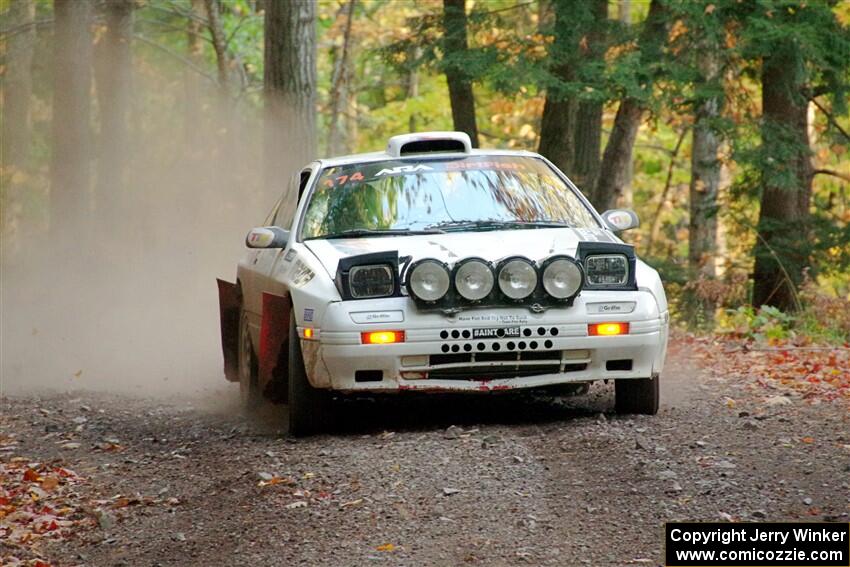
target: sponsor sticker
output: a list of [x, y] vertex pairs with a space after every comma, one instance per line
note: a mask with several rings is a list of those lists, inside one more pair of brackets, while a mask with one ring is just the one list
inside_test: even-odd
[[499, 328], [483, 328], [473, 329], [473, 338], [492, 338], [515, 337], [520, 337], [521, 331], [520, 327], [501, 327]]
[[314, 309], [310, 308], [305, 308], [304, 311], [303, 316], [303, 320], [306, 322], [311, 322], [313, 321], [314, 313]]
[[485, 313], [462, 313], [457, 316], [457, 320], [460, 322], [478, 324], [485, 324], [518, 325], [526, 324], [528, 321], [528, 315], [516, 315]]
[[294, 249], [290, 249], [285, 255], [284, 257], [284, 261], [286, 262], [290, 262], [294, 259], [297, 254], [297, 253]]
[[616, 302], [594, 303], [590, 303], [586, 305], [587, 313], [592, 314], [623, 313], [630, 313], [634, 311], [636, 306], [636, 302], [632, 301], [626, 302]]

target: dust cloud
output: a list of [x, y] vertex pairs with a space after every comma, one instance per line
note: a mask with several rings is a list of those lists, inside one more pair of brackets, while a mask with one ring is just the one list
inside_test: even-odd
[[92, 194], [80, 196], [90, 202], [84, 219], [73, 219], [74, 235], [51, 236], [46, 217], [20, 221], [26, 226], [12, 237], [4, 236], [0, 283], [0, 394], [9, 395], [54, 391], [91, 390], [163, 397], [209, 391], [236, 392], [223, 378], [215, 277], [234, 281], [237, 260], [244, 252], [244, 235], [252, 226], [260, 224], [287, 182], [272, 190], [262, 188], [263, 127], [258, 104], [223, 102], [207, 92], [205, 98], [188, 101], [179, 77], [165, 88], [161, 77], [141, 74], [135, 78], [133, 108], [128, 112], [131, 141], [127, 153], [124, 209], [118, 215], [104, 212], [96, 195], [97, 150], [112, 141], [103, 139], [94, 145]]

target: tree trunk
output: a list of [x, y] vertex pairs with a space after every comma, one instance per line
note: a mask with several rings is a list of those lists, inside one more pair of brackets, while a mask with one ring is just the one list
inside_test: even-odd
[[275, 193], [287, 185], [290, 174], [304, 166], [315, 157], [316, 147], [316, 85], [317, 81], [316, 60], [316, 5], [314, 0], [297, 2], [267, 2], [265, 17], [264, 89], [266, 118], [265, 127], [265, 167], [267, 188]]
[[349, 63], [350, 57], [350, 42], [354, 8], [356, 0], [349, 0], [344, 9], [346, 16], [343, 32], [341, 49], [337, 49], [331, 81], [330, 104], [330, 111], [327, 146], [327, 155], [332, 156], [347, 153], [347, 144], [345, 138], [346, 130], [340, 127], [340, 119], [348, 102], [348, 94], [351, 72]]
[[[195, 155], [199, 143], [204, 137], [203, 130], [200, 76], [194, 69], [186, 69], [184, 73], [185, 81], [185, 110], [183, 114], [184, 126], [185, 151], [187, 155]], [[197, 20], [204, 13], [203, 0], [191, 0], [189, 7], [190, 13], [197, 17], [188, 17], [186, 25], [187, 59], [197, 67], [203, 67], [203, 43], [201, 39], [202, 24]]]
[[2, 83], [3, 98], [0, 152], [0, 181], [3, 185], [3, 190], [0, 194], [0, 238], [3, 253], [16, 254], [21, 251], [21, 242], [27, 239], [20, 236], [24, 197], [29, 186], [26, 175], [15, 174], [28, 171], [31, 152], [31, 120], [30, 103], [32, 92], [32, 64], [36, 33], [34, 24], [35, 8], [34, 0], [12, 0], [6, 22], [22, 30], [6, 38], [6, 67]]
[[622, 100], [618, 109], [612, 131], [605, 148], [600, 168], [601, 172], [593, 196], [593, 203], [599, 211], [604, 211], [615, 207], [618, 200], [628, 179], [629, 165], [632, 159], [632, 153], [638, 130], [645, 108], [643, 104], [636, 99], [628, 97]]
[[[628, 169], [632, 160], [632, 153], [639, 126], [646, 107], [646, 100], [651, 96], [654, 80], [653, 73], [642, 76], [642, 88], [645, 94], [642, 98], [625, 97], [620, 103], [613, 128], [604, 152], [600, 169], [603, 173], [599, 177], [594, 194], [594, 205], [601, 211], [615, 207], [628, 177]], [[652, 0], [646, 20], [638, 41], [640, 52], [638, 65], [642, 69], [646, 69], [660, 60], [663, 55], [662, 48], [666, 39], [666, 11], [660, 0]]]
[[572, 12], [576, 7], [571, 0], [558, 0], [554, 2], [554, 40], [549, 57], [553, 63], [550, 71], [557, 83], [546, 87], [546, 96], [541, 121], [538, 153], [546, 157], [557, 167], [569, 175], [572, 170], [575, 153], [575, 125], [577, 110], [577, 101], [560, 83], [572, 83], [575, 79], [575, 71], [573, 63], [574, 53], [578, 46], [574, 44], [573, 25], [571, 25]]
[[796, 293], [804, 269], [808, 264], [808, 240], [812, 171], [809, 146], [807, 101], [803, 93], [805, 86], [798, 81], [799, 53], [792, 45], [777, 46], [771, 56], [764, 58], [762, 66], [762, 168], [761, 175], [762, 193], [757, 242], [754, 251], [755, 256], [753, 306], [770, 305], [783, 310], [793, 310], [799, 307]]
[[92, 3], [88, 0], [54, 0], [54, 87], [52, 120], [53, 134], [53, 147], [51, 167], [50, 216], [50, 230], [54, 242], [64, 242], [69, 245], [84, 244], [82, 228], [90, 226], [90, 194], [91, 188], [90, 155], [91, 135], [90, 126], [91, 56], [92, 50], [90, 25]]
[[[592, 191], [599, 175], [603, 110], [603, 102], [598, 100], [579, 100], [575, 122], [574, 141], [574, 162], [572, 168], [567, 172], [581, 189], [587, 192]], [[604, 66], [605, 38], [608, 7], [607, 0], [593, 0], [591, 9], [592, 21], [586, 51], [583, 56], [591, 64], [596, 63]]]
[[103, 14], [106, 26], [105, 33], [98, 43], [95, 53], [95, 75], [100, 124], [99, 153], [96, 196], [99, 213], [98, 217], [104, 220], [113, 219], [124, 222], [129, 214], [126, 190], [125, 175], [129, 141], [128, 116], [131, 103], [132, 60], [131, 45], [133, 33], [133, 20], [134, 0], [112, 0], [103, 4]]
[[[722, 165], [719, 158], [721, 140], [715, 124], [720, 116], [723, 99], [720, 51], [721, 47], [717, 41], [706, 41], [701, 44], [698, 56], [698, 66], [701, 76], [696, 90], [708, 93], [699, 97], [695, 112], [691, 159], [691, 177], [689, 189], [690, 205], [688, 266], [691, 279], [713, 279], [717, 277], [716, 260], [718, 249], [718, 197], [721, 180]], [[713, 300], [689, 292], [687, 301], [688, 319], [697, 323], [697, 316], [705, 316], [704, 323], [711, 323], [716, 306]]]
[[36, 34], [34, 23], [35, 11], [35, 0], [11, 0], [6, 22], [22, 30], [7, 38], [6, 67], [3, 79], [3, 116], [2, 127], [3, 149], [2, 156], [4, 169], [26, 170], [30, 156], [31, 126], [30, 102], [32, 93], [32, 75], [31, 71]]
[[475, 112], [475, 104], [472, 84], [465, 67], [465, 54], [468, 48], [467, 41], [467, 18], [465, 8], [465, 0], [443, 0], [444, 8], [444, 17], [443, 21], [445, 38], [444, 69], [447, 80], [454, 127], [456, 131], [466, 132], [469, 136], [473, 147], [478, 147], [479, 140]]
[[218, 0], [204, 0], [205, 11], [207, 15], [207, 23], [216, 57], [216, 62], [218, 77], [218, 81], [222, 97], [226, 100], [229, 96], [229, 60], [226, 47], [226, 39], [220, 15], [220, 6]]

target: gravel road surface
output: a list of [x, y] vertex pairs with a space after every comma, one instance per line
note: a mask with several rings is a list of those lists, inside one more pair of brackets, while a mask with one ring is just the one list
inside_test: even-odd
[[497, 396], [474, 398], [411, 398], [345, 403], [346, 430], [338, 434], [294, 440], [280, 430], [282, 406], [265, 408], [252, 420], [239, 416], [236, 385], [223, 385], [201, 396], [165, 400], [80, 392], [0, 398], [0, 462], [23, 456], [34, 463], [60, 463], [84, 479], [66, 498], [82, 503], [77, 515], [91, 517], [65, 538], [44, 538], [31, 550], [0, 542], [0, 558], [34, 559], [38, 554], [53, 565], [351, 565], [660, 565], [665, 520], [850, 520], [850, 417], [845, 403], [811, 403], [733, 376], [719, 376], [696, 366], [685, 345], [673, 343], [663, 381], [663, 408], [656, 417], [621, 417], [612, 413], [613, 386], [596, 385], [587, 396], [568, 398]]

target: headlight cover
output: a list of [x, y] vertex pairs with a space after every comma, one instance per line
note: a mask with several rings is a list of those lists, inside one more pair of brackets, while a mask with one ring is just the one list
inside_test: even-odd
[[594, 285], [617, 286], [626, 284], [629, 279], [629, 263], [627, 257], [621, 254], [609, 254], [604, 255], [594, 255], [588, 256], [585, 260], [585, 265], [586, 277], [589, 284]]
[[577, 262], [570, 258], [562, 256], [551, 258], [544, 263], [542, 275], [542, 283], [545, 290], [549, 295], [558, 300], [566, 300], [575, 296], [580, 290], [582, 286], [583, 276], [581, 267]]
[[468, 259], [457, 265], [454, 272], [454, 285], [458, 294], [465, 299], [471, 301], [478, 301], [488, 296], [493, 289], [495, 279], [491, 268], [485, 261], [478, 259]]
[[498, 272], [498, 285], [503, 294], [509, 298], [515, 300], [521, 300], [531, 295], [536, 290], [538, 277], [536, 269], [530, 261], [524, 258], [517, 257], [505, 260], [500, 266]]
[[355, 266], [350, 269], [348, 277], [349, 281], [350, 291], [353, 298], [358, 299], [385, 297], [393, 295], [394, 289], [394, 278], [393, 271], [389, 265], [363, 265], [361, 266]]
[[397, 251], [383, 251], [375, 253], [369, 253], [352, 256], [344, 257], [339, 260], [334, 281], [343, 300], [361, 300], [384, 297], [396, 297], [401, 295], [400, 291], [398, 270], [399, 262]]
[[450, 284], [450, 278], [449, 273], [445, 266], [436, 260], [430, 259], [426, 259], [418, 262], [410, 268], [407, 283], [408, 291], [418, 299], [427, 302], [436, 302], [443, 298], [449, 290]]

